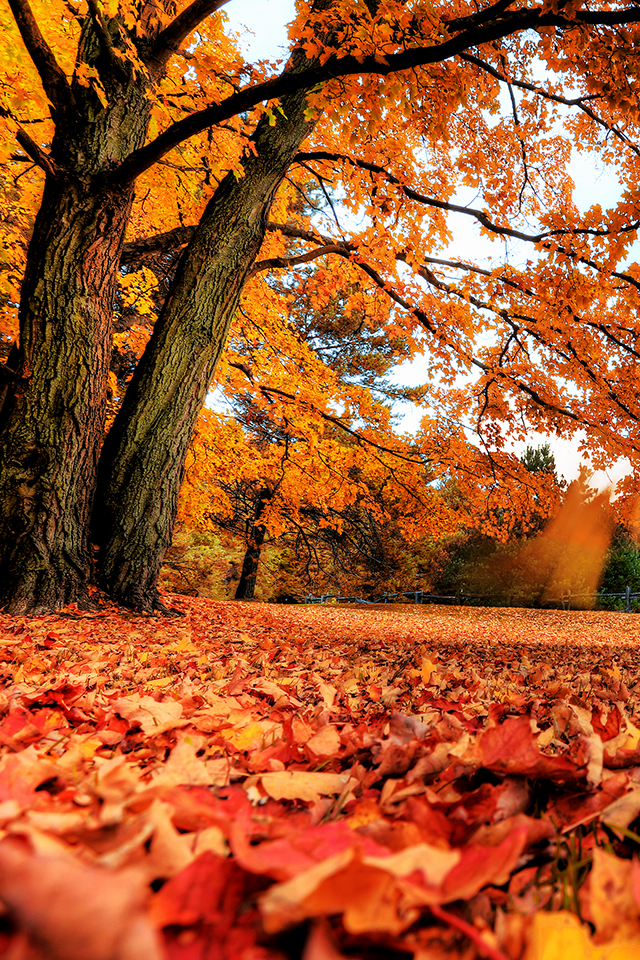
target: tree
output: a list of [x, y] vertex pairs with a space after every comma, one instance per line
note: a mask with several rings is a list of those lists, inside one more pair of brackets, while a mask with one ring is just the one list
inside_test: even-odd
[[520, 459], [523, 464], [528, 471], [535, 474], [544, 473], [553, 476], [557, 480], [555, 458], [551, 450], [549, 443], [545, 443], [537, 447], [527, 446]]
[[[552, 424], [580, 419], [596, 428], [610, 449], [620, 436], [632, 450], [636, 408], [621, 376], [634, 359], [634, 309], [625, 294], [636, 287], [635, 268], [617, 269], [635, 234], [633, 202], [622, 201], [612, 215], [594, 208], [582, 221], [572, 205], [565, 167], [568, 140], [545, 132], [556, 104], [572, 107], [579, 116], [567, 134], [595, 146], [598, 131], [608, 132], [601, 150], [606, 161], [619, 150], [625, 182], [636, 184], [636, 157], [632, 150], [637, 8], [516, 6], [501, 1], [481, 7], [336, 4], [336, 0], [302, 3], [292, 34], [292, 53], [280, 73], [245, 64], [222, 33], [217, 0], [193, 0], [177, 12], [171, 4], [42, 2], [10, 0], [2, 113], [21, 150], [5, 144], [5, 193], [24, 235], [44, 176], [19, 295], [5, 276], [9, 314], [19, 299], [19, 363], [2, 375], [9, 387], [2, 409], [0, 479], [0, 604], [11, 612], [40, 612], [85, 599], [92, 580], [90, 538], [99, 546], [99, 581], [116, 599], [148, 611], [159, 605], [155, 582], [171, 533], [190, 437], [250, 272], [286, 266], [277, 244], [289, 230], [306, 248], [287, 265], [323, 255], [345, 258], [398, 307], [391, 323], [424, 327], [446, 381], [458, 366], [480, 369], [481, 415], [505, 419], [504, 393], [514, 392], [522, 415], [540, 409]], [[182, 249], [151, 336], [105, 438], [114, 303], [128, 229], [134, 246], [148, 227], [161, 231], [154, 249]], [[344, 205], [370, 218], [357, 237], [327, 236], [309, 224], [271, 222], [276, 241], [265, 240], [270, 214], [282, 210], [280, 190], [293, 165], [302, 165], [323, 183], [340, 173]], [[522, 273], [507, 266], [498, 272], [421, 253], [425, 228], [435, 253], [448, 236], [443, 210], [474, 218], [488, 232], [535, 244], [534, 262]], [[568, 98], [555, 80], [544, 90], [533, 78], [538, 57], [579, 90]], [[500, 328], [495, 346], [477, 351], [478, 311], [492, 313]], [[492, 214], [451, 201], [460, 182], [479, 186]], [[159, 163], [168, 189], [186, 184], [193, 227], [184, 230], [182, 202], [153, 182]], [[512, 120], [494, 124], [499, 83], [511, 93]], [[566, 403], [554, 377], [577, 378], [586, 386], [572, 403]], [[519, 213], [542, 224], [538, 233], [526, 235], [508, 222]], [[619, 373], [611, 373], [601, 348], [617, 349], [623, 358]], [[23, 236], [13, 228], [4, 245], [17, 251]], [[544, 354], [545, 363], [527, 353], [530, 341]], [[618, 316], [611, 327], [600, 318]]]
[[530, 537], [542, 531], [551, 516], [557, 513], [562, 501], [562, 495], [567, 483], [557, 476], [555, 459], [548, 442], [537, 447], [527, 446], [520, 459], [527, 472], [535, 476], [539, 482], [539, 490], [533, 495], [534, 508], [519, 524], [519, 528], [513, 532], [521, 538]]
[[[620, 610], [625, 608], [625, 592], [628, 585], [633, 593], [637, 593], [640, 586], [640, 554], [637, 548], [631, 541], [616, 537], [606, 556], [599, 588], [601, 594], [614, 593], [623, 594], [623, 597], [603, 597], [599, 602], [607, 609], [616, 609]], [[634, 602], [637, 610], [637, 601], [634, 597]]]

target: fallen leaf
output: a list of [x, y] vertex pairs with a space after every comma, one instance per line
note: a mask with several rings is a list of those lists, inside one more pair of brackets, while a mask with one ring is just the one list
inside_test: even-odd
[[8, 837], [0, 842], [0, 898], [18, 927], [26, 936], [34, 957], [50, 960], [138, 960], [163, 960], [160, 945], [144, 911], [147, 892], [143, 879], [137, 871], [113, 873], [83, 865], [71, 858], [46, 857], [33, 853], [24, 840]]
[[299, 771], [282, 771], [277, 772], [262, 774], [261, 783], [266, 792], [275, 800], [300, 800], [315, 802], [322, 796], [339, 794], [349, 779], [342, 775], [327, 773]]

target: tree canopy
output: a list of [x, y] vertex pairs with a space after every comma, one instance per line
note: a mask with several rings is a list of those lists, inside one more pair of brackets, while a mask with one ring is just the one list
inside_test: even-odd
[[[619, 3], [445, 2], [300, 2], [290, 30], [290, 52], [284, 64], [247, 63], [226, 33], [219, 0], [194, 0], [186, 4], [9, 0], [2, 23], [6, 39], [1, 95], [4, 269], [0, 273], [6, 342], [19, 345], [2, 370], [0, 490], [0, 602], [9, 612], [37, 612], [87, 600], [96, 582], [121, 601], [149, 611], [157, 607], [156, 576], [170, 540], [189, 443], [234, 317], [245, 315], [257, 328], [289, 290], [264, 279], [316, 263], [306, 293], [320, 309], [339, 296], [341, 313], [384, 331], [398, 359], [428, 348], [424, 378], [434, 416], [425, 427], [446, 465], [477, 479], [487, 495], [497, 495], [494, 470], [505, 470], [517, 490], [536, 480], [503, 447], [505, 421], [516, 436], [542, 426], [563, 433], [585, 424], [601, 456], [636, 455], [638, 408], [636, 377], [640, 268], [632, 259], [638, 224], [638, 7]], [[576, 207], [569, 165], [574, 150], [591, 151], [617, 171], [622, 193], [611, 209]], [[448, 255], [452, 216], [463, 218], [497, 243], [497, 258]], [[302, 403], [355, 430], [359, 425], [340, 410], [328, 410], [321, 383]], [[289, 326], [269, 325], [271, 351], [284, 356], [297, 348]], [[260, 380], [283, 403], [302, 400], [296, 380], [285, 388]], [[483, 448], [469, 445], [462, 424], [477, 428]], [[111, 371], [114, 330], [121, 359]]]

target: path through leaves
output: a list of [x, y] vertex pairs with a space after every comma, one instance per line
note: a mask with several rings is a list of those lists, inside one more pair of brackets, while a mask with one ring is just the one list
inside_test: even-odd
[[439, 960], [556, 960], [640, 958], [640, 716], [640, 622], [634, 615], [424, 607], [384, 609], [298, 608], [172, 598], [186, 616], [174, 619], [142, 618], [107, 607], [97, 616], [70, 609], [63, 615], [20, 619], [0, 617], [0, 903], [0, 957], [22, 960], [335, 960], [345, 958]]

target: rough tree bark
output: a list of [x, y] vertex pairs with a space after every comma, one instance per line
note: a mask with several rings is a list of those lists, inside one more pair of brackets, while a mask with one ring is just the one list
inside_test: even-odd
[[118, 601], [147, 612], [160, 607], [156, 583], [162, 560], [170, 543], [187, 450], [217, 362], [221, 352], [246, 279], [263, 241], [268, 214], [276, 191], [300, 145], [312, 128], [303, 91], [282, 99], [282, 112], [274, 126], [265, 118], [258, 125], [253, 141], [255, 148], [244, 159], [244, 177], [227, 174], [211, 199], [201, 222], [178, 265], [176, 279], [102, 450], [94, 522], [94, 536], [100, 547], [100, 576], [102, 586]]
[[[124, 236], [133, 197], [133, 186], [108, 186], [108, 172], [144, 141], [149, 113], [142, 85], [121, 74], [104, 81], [110, 105], [105, 109], [92, 87], [68, 82], [58, 67], [44, 59], [41, 71], [57, 126], [49, 156], [39, 158], [46, 171], [44, 195], [30, 244], [20, 303], [20, 352], [16, 372], [3, 404], [0, 432], [0, 606], [9, 613], [35, 613], [55, 609], [71, 601], [85, 602], [89, 571], [89, 528], [99, 448], [104, 434], [105, 402], [110, 357], [113, 302]], [[79, 48], [79, 59], [103, 75], [105, 52], [87, 16]], [[21, 7], [15, 19], [35, 52], [47, 49], [34, 23]], [[38, 157], [38, 147], [27, 139], [25, 148]]]

